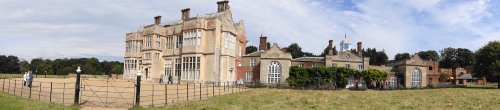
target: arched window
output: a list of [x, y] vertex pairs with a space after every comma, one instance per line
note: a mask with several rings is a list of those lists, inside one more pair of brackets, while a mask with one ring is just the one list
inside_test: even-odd
[[271, 62], [268, 67], [269, 67], [268, 79], [267, 83], [278, 83], [281, 76], [281, 67], [279, 63], [280, 62]]
[[420, 69], [416, 68], [414, 68], [412, 72], [412, 76], [411, 74], [412, 78], [411, 87], [413, 88], [417, 88], [421, 87], [422, 77], [422, 73]]

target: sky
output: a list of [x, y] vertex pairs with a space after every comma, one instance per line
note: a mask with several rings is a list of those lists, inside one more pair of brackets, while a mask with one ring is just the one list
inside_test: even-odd
[[[277, 43], [281, 48], [293, 43], [297, 43], [301, 46], [303, 51], [320, 54], [330, 39], [338, 47], [339, 42], [346, 36], [355, 48], [356, 42], [363, 42], [363, 48], [374, 48], [385, 51], [391, 60], [395, 54], [406, 52], [412, 54], [420, 51], [431, 50], [439, 51], [446, 47], [465, 48], [475, 51], [490, 41], [500, 40], [500, 0], [495, 0], [338, 0], [228, 0], [235, 21], [243, 20], [250, 45], [258, 46], [258, 37], [262, 34], [268, 37], [268, 42]], [[203, 15], [217, 11], [217, 0], [76, 0], [0, 0], [0, 55], [15, 55], [28, 61], [34, 58], [46, 58], [50, 59], [65, 58], [95, 57], [101, 60], [116, 61], [123, 61], [125, 49], [125, 34], [129, 32], [136, 32], [140, 26], [154, 23], [154, 16], [162, 15], [162, 22], [177, 20], [181, 18], [181, 9], [191, 8], [191, 16]]]

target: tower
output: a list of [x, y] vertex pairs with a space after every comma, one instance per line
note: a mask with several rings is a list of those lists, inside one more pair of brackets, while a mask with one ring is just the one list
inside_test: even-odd
[[345, 38], [340, 42], [340, 52], [350, 51], [348, 50], [350, 50], [350, 46], [351, 44], [347, 38], [345, 33], [345, 37], [344, 35]]

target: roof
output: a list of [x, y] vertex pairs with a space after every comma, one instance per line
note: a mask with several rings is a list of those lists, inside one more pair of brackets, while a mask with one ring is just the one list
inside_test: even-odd
[[259, 50], [245, 55], [243, 56], [254, 57], [258, 57], [262, 55], [260, 54], [264, 51], [261, 50]]
[[461, 76], [456, 79], [478, 79], [471, 76], [473, 75], [470, 74], [465, 74]]
[[292, 61], [316, 61], [314, 62], [324, 61], [324, 57], [302, 57], [298, 58], [292, 59]]

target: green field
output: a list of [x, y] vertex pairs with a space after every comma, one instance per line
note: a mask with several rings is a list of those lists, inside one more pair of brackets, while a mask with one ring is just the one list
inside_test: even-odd
[[233, 94], [220, 96], [216, 96], [207, 100], [195, 101], [170, 105], [163, 107], [156, 107], [134, 108], [132, 109], [175, 109], [179, 110], [196, 109], [227, 109], [231, 110], [246, 109], [265, 109], [269, 110], [282, 109], [286, 110], [291, 109], [341, 109], [428, 109], [496, 109], [500, 108], [500, 89], [480, 89], [458, 88], [436, 89], [410, 90], [378, 91], [371, 90], [365, 91], [333, 90], [324, 91], [318, 90], [301, 90], [279, 89], [256, 89], [238, 94]]
[[30, 99], [21, 98], [21, 97], [6, 93], [4, 93], [0, 92], [0, 110], [77, 110], [80, 108], [77, 106], [63, 106], [63, 105], [46, 102], [30, 100]]

